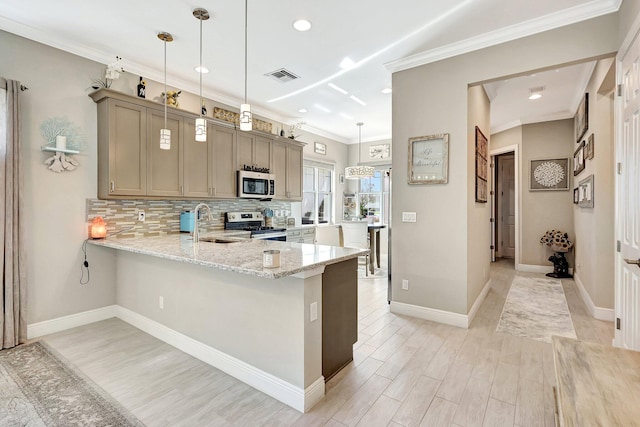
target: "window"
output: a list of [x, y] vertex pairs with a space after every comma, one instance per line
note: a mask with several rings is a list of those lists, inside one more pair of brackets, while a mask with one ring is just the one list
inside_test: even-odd
[[381, 222], [388, 225], [389, 189], [389, 179], [388, 175], [385, 171], [377, 170], [372, 178], [364, 178], [360, 180], [359, 197], [360, 217], [373, 217], [375, 222]]
[[330, 165], [308, 164], [306, 161], [303, 170], [303, 179], [302, 224], [312, 224], [333, 223], [333, 194], [332, 190], [333, 184], [333, 167]]

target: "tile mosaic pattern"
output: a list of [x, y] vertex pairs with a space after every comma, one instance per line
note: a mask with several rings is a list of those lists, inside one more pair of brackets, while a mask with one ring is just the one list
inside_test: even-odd
[[[283, 211], [291, 211], [291, 203], [280, 201], [263, 202], [249, 199], [211, 200], [196, 201], [186, 200], [111, 200], [87, 199], [86, 206], [86, 214], [89, 225], [95, 216], [100, 216], [106, 221], [108, 234], [118, 233], [115, 237], [124, 238], [151, 236], [157, 236], [176, 233], [180, 233], [180, 212], [192, 210], [201, 202], [207, 203], [211, 209], [214, 222], [202, 221], [200, 225], [202, 231], [222, 230], [224, 226], [224, 213], [230, 211], [260, 211], [269, 208], [282, 214], [273, 222], [274, 226], [284, 226], [285, 220]], [[138, 221], [138, 211], [145, 211], [145, 222]]]

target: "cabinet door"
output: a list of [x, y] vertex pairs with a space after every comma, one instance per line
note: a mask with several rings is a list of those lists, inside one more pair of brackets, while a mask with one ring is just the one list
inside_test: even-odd
[[179, 197], [183, 195], [183, 165], [182, 156], [183, 126], [184, 122], [182, 117], [171, 114], [167, 116], [167, 128], [171, 130], [171, 146], [169, 150], [160, 150], [159, 141], [160, 131], [164, 126], [164, 111], [148, 109], [147, 121], [148, 125], [147, 166], [147, 196], [166, 196]]
[[213, 137], [210, 127], [207, 134], [207, 142], [195, 142], [195, 119], [185, 119], [184, 138], [184, 145], [183, 149], [184, 157], [184, 197], [207, 198], [212, 195], [212, 172], [213, 150]]
[[237, 131], [237, 169], [240, 170], [245, 166], [254, 166], [253, 155], [254, 135], [241, 131]]
[[273, 141], [273, 159], [271, 171], [276, 177], [276, 187], [275, 198], [280, 199], [287, 199], [287, 152], [288, 144], [277, 141]]
[[291, 145], [289, 145], [287, 152], [287, 193], [289, 199], [298, 200], [302, 200], [302, 185], [303, 153], [302, 147]]
[[[106, 102], [99, 103], [99, 120], [100, 169], [109, 171], [107, 176], [100, 172], [101, 181], [99, 186], [103, 189], [100, 191], [102, 198], [114, 195], [139, 196], [146, 196], [146, 186], [147, 182], [146, 167], [147, 113], [145, 107], [122, 101], [110, 99]], [[103, 152], [108, 146], [108, 153]]]
[[236, 197], [236, 134], [235, 130], [214, 125], [210, 125], [209, 130], [213, 143], [213, 173], [212, 194], [214, 197], [227, 198], [232, 198]]
[[254, 163], [256, 167], [271, 169], [271, 154], [272, 140], [261, 136], [256, 136], [254, 142]]

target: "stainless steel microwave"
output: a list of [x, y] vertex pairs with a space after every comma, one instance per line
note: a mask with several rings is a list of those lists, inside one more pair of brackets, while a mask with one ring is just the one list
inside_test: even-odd
[[238, 173], [238, 189], [237, 196], [243, 198], [251, 198], [270, 199], [275, 196], [275, 187], [276, 189], [275, 175], [271, 174], [251, 171], [240, 170]]

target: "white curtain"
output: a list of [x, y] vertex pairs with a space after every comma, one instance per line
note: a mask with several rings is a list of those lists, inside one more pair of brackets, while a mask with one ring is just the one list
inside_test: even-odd
[[26, 341], [26, 273], [23, 207], [23, 174], [21, 148], [20, 82], [4, 79], [0, 77], [0, 202], [3, 208], [0, 212], [0, 256], [2, 279], [2, 291], [0, 298], [0, 349], [13, 347]]

